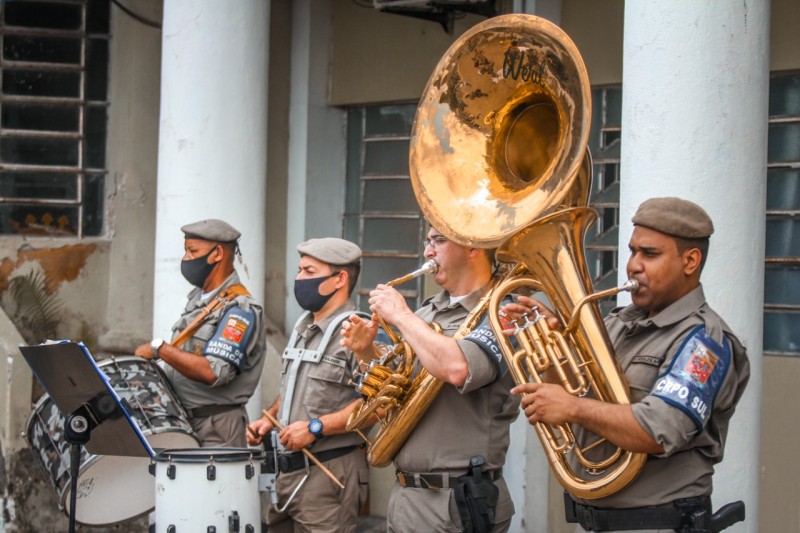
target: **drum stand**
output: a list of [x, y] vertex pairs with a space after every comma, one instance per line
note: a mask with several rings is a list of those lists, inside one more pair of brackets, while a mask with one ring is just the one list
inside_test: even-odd
[[84, 414], [85, 409], [82, 407], [76, 411], [69, 414], [65, 420], [65, 439], [70, 445], [70, 502], [69, 525], [69, 533], [75, 533], [78, 481], [82, 449], [84, 445], [88, 443], [90, 439], [92, 424], [89, 417]]

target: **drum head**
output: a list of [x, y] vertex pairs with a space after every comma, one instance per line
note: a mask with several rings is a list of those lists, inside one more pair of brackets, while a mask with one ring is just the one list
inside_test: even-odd
[[[84, 466], [78, 477], [78, 483], [75, 518], [78, 523], [89, 525], [107, 525], [119, 522], [121, 517], [134, 518], [154, 510], [155, 504], [154, 478], [149, 471], [150, 458], [111, 456], [93, 456], [92, 460]], [[178, 432], [172, 432], [146, 436], [153, 448], [197, 447], [197, 441], [190, 435]], [[71, 514], [70, 503], [70, 488], [68, 485], [63, 496], [62, 504], [68, 514]]]

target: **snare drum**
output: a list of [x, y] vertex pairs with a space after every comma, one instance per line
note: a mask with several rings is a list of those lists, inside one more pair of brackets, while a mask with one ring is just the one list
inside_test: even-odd
[[[130, 407], [130, 413], [153, 449], [194, 448], [200, 445], [193, 431], [187, 414], [161, 370], [150, 361], [135, 356], [123, 356], [103, 361], [97, 365], [109, 378], [109, 382], [120, 398], [126, 401]], [[77, 485], [75, 522], [90, 525], [105, 525], [115, 523], [144, 514], [153, 509], [155, 502], [152, 476], [149, 471], [150, 458], [92, 455], [82, 449]], [[70, 515], [70, 445], [64, 437], [64, 418], [50, 396], [46, 394], [37, 403], [27, 422], [26, 439], [40, 461], [60, 500], [60, 507]]]
[[260, 498], [258, 490], [258, 476], [265, 452], [246, 448], [198, 448], [200, 449], [166, 450], [155, 456], [155, 532], [241, 531], [260, 532]]

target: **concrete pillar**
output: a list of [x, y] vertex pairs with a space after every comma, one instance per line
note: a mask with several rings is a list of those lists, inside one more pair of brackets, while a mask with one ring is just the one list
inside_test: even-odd
[[345, 125], [345, 111], [328, 105], [329, 70], [332, 39], [333, 3], [296, 0], [292, 5], [291, 64], [291, 90], [289, 116], [289, 143], [286, 257], [287, 287], [285, 333], [289, 332], [302, 311], [296, 303], [293, 293], [293, 279], [297, 269], [299, 257], [296, 251], [296, 245], [310, 238], [342, 236], [344, 207], [346, 150]]
[[[242, 232], [241, 245], [244, 262], [235, 264], [243, 282], [259, 302], [263, 301], [264, 283], [265, 212], [268, 37], [270, 2], [262, 0], [238, 0], [234, 3], [185, 0], [165, 0], [162, 39], [161, 107], [159, 143], [153, 335], [169, 338], [170, 328], [182, 310], [191, 286], [181, 277], [179, 265], [183, 252], [183, 236], [179, 228], [184, 224], [207, 218], [223, 218]], [[251, 412], [251, 417], [261, 411], [257, 404]]]
[[745, 2], [678, 0], [630, 0], [625, 2], [620, 221], [620, 279], [625, 278], [626, 247], [632, 231], [630, 220], [640, 202], [653, 196], [680, 196], [699, 203], [708, 211], [715, 224], [708, 261], [702, 277], [705, 292], [711, 306], [720, 313], [747, 347], [752, 369], [752, 378], [732, 420], [723, 463], [715, 470], [713, 499], [716, 507], [737, 499], [746, 501], [747, 522], [734, 526], [731, 531], [757, 531], [758, 518], [759, 442], [761, 392], [762, 326], [767, 149], [769, 26], [769, 2]]

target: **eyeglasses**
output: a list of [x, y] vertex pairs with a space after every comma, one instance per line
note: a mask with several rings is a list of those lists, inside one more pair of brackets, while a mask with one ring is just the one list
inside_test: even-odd
[[439, 249], [443, 245], [449, 241], [447, 238], [441, 235], [437, 235], [423, 241], [424, 247], [426, 248], [429, 246], [434, 249]]

